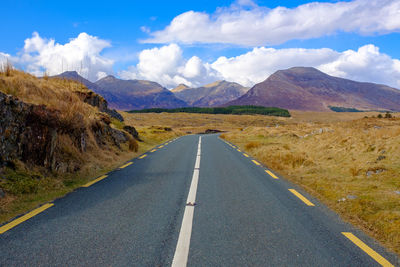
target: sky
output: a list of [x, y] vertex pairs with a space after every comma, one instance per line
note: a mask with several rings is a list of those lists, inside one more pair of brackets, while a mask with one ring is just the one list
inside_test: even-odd
[[357, 81], [381, 83], [400, 89], [400, 0], [306, 1], [249, 0], [155, 1], [75, 1], [15, 0], [2, 2], [0, 30], [0, 65], [10, 61], [15, 67], [39, 76], [59, 74], [64, 71], [74, 70], [93, 82], [109, 74], [124, 79], [141, 79], [155, 81], [170, 89], [182, 83], [194, 87], [220, 80], [236, 82], [249, 87], [264, 80], [277, 70], [298, 66], [314, 67], [328, 74]]

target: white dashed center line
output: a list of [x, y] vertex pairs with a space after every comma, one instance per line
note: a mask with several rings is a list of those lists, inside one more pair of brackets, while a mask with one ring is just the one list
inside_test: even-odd
[[183, 218], [181, 227], [175, 252], [172, 264], [172, 267], [179, 267], [186, 266], [188, 258], [190, 243], [192, 228], [193, 219], [195, 204], [199, 174], [200, 163], [201, 153], [201, 137], [199, 137], [198, 149], [196, 159], [192, 180], [187, 200]]

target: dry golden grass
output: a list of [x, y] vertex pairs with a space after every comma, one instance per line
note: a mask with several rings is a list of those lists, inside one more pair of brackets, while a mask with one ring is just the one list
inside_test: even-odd
[[139, 129], [154, 126], [170, 127], [176, 132], [180, 134], [198, 133], [203, 132], [208, 129], [216, 129], [224, 131], [241, 130], [250, 126], [257, 126], [274, 125], [277, 123], [281, 123], [285, 122], [285, 118], [257, 115], [226, 115], [204, 114], [174, 113], [142, 113], [144, 114], [136, 113], [132, 114], [124, 112], [122, 113], [127, 123], [134, 125]]
[[0, 72], [0, 91], [4, 93], [18, 97], [21, 100], [27, 103], [41, 105], [45, 105], [49, 108], [59, 110], [61, 115], [61, 118], [67, 121], [72, 121], [78, 118], [88, 123], [94, 118], [96, 112], [95, 108], [83, 102], [75, 92], [80, 91], [89, 91], [86, 87], [80, 83], [69, 80], [52, 78], [47, 78], [39, 79], [34, 76], [24, 72], [16, 70], [11, 70], [7, 72]]

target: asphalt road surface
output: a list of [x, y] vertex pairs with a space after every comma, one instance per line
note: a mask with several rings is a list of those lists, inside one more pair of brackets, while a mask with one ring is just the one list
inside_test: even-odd
[[342, 220], [333, 212], [302, 190], [272, 172], [232, 145], [223, 141], [216, 135], [193, 135], [182, 137], [157, 147], [140, 157], [128, 162], [116, 170], [57, 200], [12, 221], [0, 227], [0, 266], [309, 266], [399, 266], [400, 262], [397, 256], [388, 252], [375, 241]]

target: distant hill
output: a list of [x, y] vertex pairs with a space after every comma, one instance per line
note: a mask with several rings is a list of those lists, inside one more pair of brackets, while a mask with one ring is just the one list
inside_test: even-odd
[[82, 83], [90, 89], [104, 97], [108, 102], [110, 107], [121, 110], [128, 110], [150, 108], [169, 108], [184, 107], [188, 105], [183, 101], [174, 96], [169, 90], [154, 82], [142, 80], [122, 80], [110, 75], [94, 83], [87, 80], [74, 71], [69, 71], [56, 76], [54, 76], [78, 81]]
[[346, 108], [353, 108], [361, 110], [387, 110], [400, 111], [400, 90], [379, 84], [361, 82], [330, 76], [314, 68], [306, 67], [295, 67], [285, 70], [277, 71], [264, 81], [255, 85], [245, 94], [237, 99], [230, 102], [224, 105], [250, 105], [273, 106], [287, 109], [317, 111], [325, 111], [330, 110], [329, 106], [334, 106]]
[[232, 82], [222, 81], [218, 81], [201, 87], [195, 88], [190, 88], [187, 86], [182, 84], [175, 88], [171, 90], [177, 97], [183, 100], [191, 106], [206, 107], [211, 107], [218, 106], [224, 104], [241, 96], [247, 92], [248, 88], [242, 86], [242, 85]]

